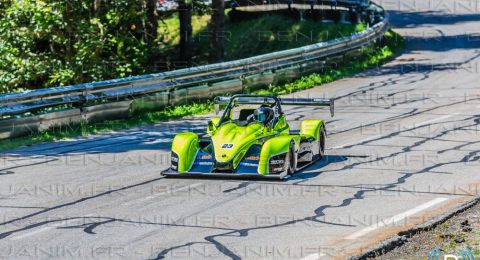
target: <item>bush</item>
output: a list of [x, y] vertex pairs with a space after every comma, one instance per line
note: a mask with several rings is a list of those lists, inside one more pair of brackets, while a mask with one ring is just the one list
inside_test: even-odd
[[102, 6], [94, 8], [91, 0], [79, 0], [75, 1], [61, 0], [25, 0], [21, 1], [1, 1], [0, 10], [3, 14], [0, 18], [0, 92], [5, 92], [94, 81], [111, 78], [120, 77], [147, 72], [144, 68], [151, 51], [155, 51], [155, 47], [146, 43], [142, 36], [143, 30], [142, 25], [146, 15], [138, 1], [128, 0], [102, 1]]

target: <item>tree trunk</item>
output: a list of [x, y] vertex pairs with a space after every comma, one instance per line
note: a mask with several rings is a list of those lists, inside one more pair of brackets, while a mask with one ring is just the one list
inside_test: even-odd
[[99, 11], [101, 7], [101, 0], [94, 0], [93, 7], [94, 12], [96, 15]]
[[213, 9], [210, 27], [210, 62], [220, 62], [224, 60], [224, 26], [225, 22], [224, 13], [225, 8], [224, 4], [224, 0], [212, 0], [212, 9]]
[[143, 0], [145, 10], [146, 14], [146, 19], [144, 27], [144, 39], [147, 43], [152, 44], [153, 44], [156, 39], [158, 35], [157, 28], [158, 30], [158, 15], [156, 9], [156, 0]]
[[191, 53], [192, 41], [192, 10], [191, 5], [187, 4], [184, 0], [179, 1], [179, 12], [180, 34], [180, 60], [185, 63], [186, 66], [191, 66], [192, 57]]

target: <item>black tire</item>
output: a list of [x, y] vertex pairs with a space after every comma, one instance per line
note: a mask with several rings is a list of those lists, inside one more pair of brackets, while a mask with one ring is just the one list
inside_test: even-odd
[[286, 163], [288, 163], [288, 166], [287, 171], [288, 175], [292, 175], [295, 173], [296, 169], [297, 160], [295, 150], [295, 146], [294, 142], [291, 142], [288, 154], [287, 153]]
[[320, 127], [319, 134], [319, 160], [323, 158], [325, 154], [326, 138], [326, 131], [324, 126], [323, 125]]

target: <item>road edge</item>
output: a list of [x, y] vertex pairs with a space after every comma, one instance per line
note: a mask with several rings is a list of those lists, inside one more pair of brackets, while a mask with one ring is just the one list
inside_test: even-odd
[[408, 238], [422, 231], [426, 231], [432, 229], [450, 219], [458, 214], [463, 212], [480, 203], [480, 196], [478, 196], [473, 199], [460, 205], [453, 208], [433, 218], [426, 222], [417, 225], [407, 230], [401, 231], [394, 236], [386, 240], [382, 241], [369, 250], [365, 252], [355, 256], [348, 258], [351, 260], [361, 260], [370, 258], [382, 255], [392, 250], [401, 246], [406, 242]]

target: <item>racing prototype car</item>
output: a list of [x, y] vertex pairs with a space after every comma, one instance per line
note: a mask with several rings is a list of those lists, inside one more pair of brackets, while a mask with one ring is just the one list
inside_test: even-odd
[[333, 99], [280, 98], [274, 95], [261, 95], [239, 94], [229, 97], [216, 97], [214, 101], [217, 115], [221, 105], [227, 104], [220, 118], [213, 118], [209, 121], [206, 133], [202, 134], [187, 132], [177, 134], [173, 140], [171, 152], [171, 167], [161, 173], [166, 176], [191, 176], [202, 175], [206, 176], [257, 177], [284, 179], [320, 159], [324, 156], [326, 133], [324, 120], [308, 119], [301, 122], [299, 134], [291, 131], [281, 105], [314, 106], [329, 106], [331, 115], [333, 118], [334, 106]]

